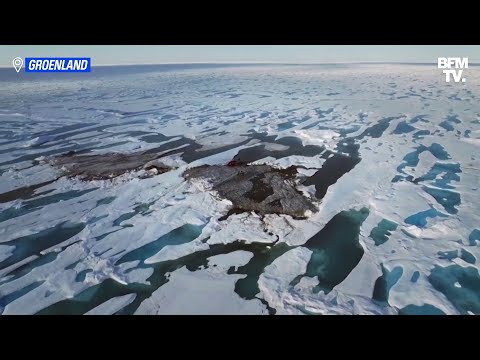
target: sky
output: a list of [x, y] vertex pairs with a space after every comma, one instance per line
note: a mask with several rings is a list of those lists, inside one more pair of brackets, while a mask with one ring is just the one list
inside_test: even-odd
[[349, 62], [401, 62], [436, 63], [438, 57], [469, 57], [469, 63], [480, 62], [480, 45], [475, 45], [0, 45], [0, 67], [12, 67], [12, 60], [16, 57], [91, 57], [93, 66], [100, 65], [147, 64], [178, 63], [266, 62], [283, 63], [326, 63]]

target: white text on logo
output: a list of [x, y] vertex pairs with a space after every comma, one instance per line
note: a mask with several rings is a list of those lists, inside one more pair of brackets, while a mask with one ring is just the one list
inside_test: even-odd
[[450, 82], [452, 78], [455, 83], [461, 82], [465, 82], [466, 79], [462, 77], [463, 69], [468, 68], [468, 58], [466, 57], [462, 58], [458, 57], [438, 57], [438, 69], [444, 69], [443, 72], [445, 75], [446, 82]]

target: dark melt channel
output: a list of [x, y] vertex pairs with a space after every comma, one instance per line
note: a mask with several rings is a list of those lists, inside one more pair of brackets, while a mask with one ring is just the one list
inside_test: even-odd
[[254, 299], [259, 292], [258, 281], [265, 268], [269, 265], [276, 259], [288, 251], [294, 248], [293, 246], [289, 246], [284, 243], [280, 243], [269, 249], [261, 245], [257, 245], [258, 249], [254, 253], [254, 255], [248, 263], [240, 267], [235, 271], [233, 266], [228, 270], [227, 274], [243, 274], [247, 275], [246, 277], [238, 280], [235, 285], [235, 292], [241, 297], [248, 300]]
[[[0, 213], [0, 222], [6, 221], [26, 214], [37, 210], [45, 206], [59, 202], [64, 201], [75, 198], [80, 197], [88, 193], [98, 189], [99, 188], [90, 188], [92, 189], [80, 190], [73, 190], [62, 193], [46, 196], [41, 197], [26, 201], [23, 202], [21, 208], [12, 207], [8, 208]], [[47, 192], [54, 191], [55, 190], [51, 190]]]
[[321, 200], [325, 195], [329, 187], [337, 182], [339, 178], [350, 171], [360, 162], [360, 158], [355, 158], [340, 154], [338, 153], [327, 159], [321, 168], [312, 176], [306, 179], [302, 184], [306, 186], [314, 185], [316, 190], [315, 197]]
[[336, 183], [340, 177], [352, 170], [361, 160], [358, 150], [359, 150], [359, 145], [355, 143], [355, 138], [345, 138], [336, 145], [335, 152], [326, 151], [323, 155], [326, 160], [318, 171], [312, 176], [306, 179], [302, 184], [306, 186], [314, 185], [316, 190], [315, 197], [321, 200], [325, 195], [328, 189], [328, 187]]
[[[54, 182], [59, 179], [53, 179], [48, 181], [33, 185], [16, 189], [11, 191], [0, 194], [0, 203], [6, 203], [18, 199], [28, 199], [40, 195], [35, 193], [37, 189], [50, 184]], [[53, 191], [52, 189], [48, 192]], [[41, 194], [45, 194], [45, 192]]]
[[366, 129], [362, 134], [355, 138], [358, 140], [362, 140], [364, 137], [379, 138], [383, 135], [384, 131], [389, 127], [391, 121], [397, 119], [402, 118], [401, 116], [399, 117], [393, 117], [385, 118], [381, 120], [377, 123]]
[[81, 232], [85, 228], [86, 223], [72, 224], [64, 222], [51, 228], [41, 231], [38, 233], [22, 237], [3, 243], [5, 245], [13, 245], [15, 248], [11, 256], [0, 263], [0, 270], [5, 268], [33, 255], [38, 254], [42, 251], [66, 240]]
[[322, 290], [328, 294], [332, 289], [346, 278], [359, 262], [363, 255], [364, 251], [359, 242], [360, 227], [368, 216], [370, 212], [365, 208], [358, 210], [343, 211], [336, 215], [328, 222], [326, 226], [306, 242], [304, 246], [311, 250], [312, 254], [306, 270], [305, 274], [296, 277], [291, 283], [293, 287], [305, 276], [318, 278], [319, 284], [312, 290], [316, 293]]
[[174, 154], [182, 153], [182, 158], [185, 162], [190, 163], [197, 160], [220, 153], [224, 152], [229, 150], [246, 144], [253, 139], [249, 137], [243, 141], [236, 143], [212, 149], [201, 150], [202, 146], [198, 144], [194, 141], [190, 139], [186, 138], [182, 138], [159, 146], [159, 147], [145, 151], [143, 154], [153, 154], [165, 151], [181, 146], [188, 145], [184, 147], [170, 151], [162, 155], [163, 156]]
[[284, 150], [267, 150], [265, 144], [261, 144], [245, 149], [240, 150], [237, 155], [234, 156], [233, 160], [241, 164], [245, 163], [249, 163], [268, 157], [272, 157], [277, 159], [293, 155], [300, 155], [310, 157], [320, 154], [326, 149], [323, 147], [312, 145], [303, 145], [300, 139], [293, 137], [285, 137], [275, 140], [276, 136], [272, 135], [269, 136], [264, 133], [256, 133], [252, 135], [252, 139], [257, 139], [263, 142], [275, 143], [289, 147]]
[[171, 245], [178, 245], [190, 242], [192, 241], [200, 235], [204, 226], [201, 226], [186, 224], [160, 237], [160, 238], [141, 247], [126, 254], [119, 259], [116, 263], [117, 266], [123, 263], [137, 260], [142, 261], [157, 253], [166, 246]]

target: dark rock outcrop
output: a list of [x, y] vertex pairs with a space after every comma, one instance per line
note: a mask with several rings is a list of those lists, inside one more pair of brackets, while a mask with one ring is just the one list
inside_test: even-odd
[[49, 162], [53, 165], [61, 168], [67, 176], [74, 177], [76, 176], [83, 180], [99, 180], [110, 179], [131, 171], [145, 170], [147, 175], [154, 175], [171, 170], [168, 166], [162, 164], [160, 160], [156, 160], [160, 157], [158, 154], [140, 152], [127, 154], [114, 153], [90, 155], [78, 155], [72, 151], [66, 154], [55, 158]]
[[292, 166], [286, 169], [277, 169], [267, 165], [239, 165], [230, 163], [226, 166], [222, 165], [207, 165], [189, 169], [185, 171], [184, 176], [187, 179], [201, 178], [207, 180], [211, 185], [213, 190], [217, 191], [219, 195], [230, 200], [233, 204], [232, 212], [255, 211], [260, 214], [274, 213], [291, 215], [296, 218], [304, 218], [308, 215], [308, 211], [314, 212], [318, 211], [313, 203], [295, 188], [294, 181], [297, 171], [296, 167]]

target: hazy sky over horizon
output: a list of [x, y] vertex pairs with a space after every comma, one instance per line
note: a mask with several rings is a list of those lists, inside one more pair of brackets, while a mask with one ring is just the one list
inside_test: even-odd
[[468, 57], [470, 63], [480, 62], [480, 45], [475, 45], [0, 45], [0, 67], [12, 66], [12, 60], [16, 57], [92, 57], [92, 65], [123, 64], [141, 64], [213, 62], [283, 62], [287, 63], [304, 62], [312, 63], [333, 62], [416, 62], [435, 63], [438, 57]]

